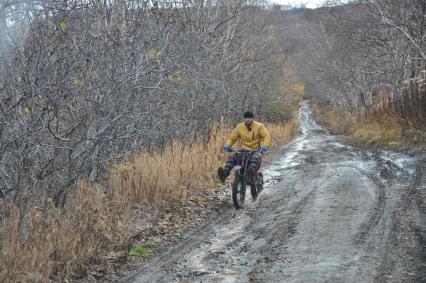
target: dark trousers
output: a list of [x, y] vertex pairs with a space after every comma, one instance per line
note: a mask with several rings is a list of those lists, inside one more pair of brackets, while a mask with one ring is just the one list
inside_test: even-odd
[[[249, 173], [253, 173], [257, 172], [260, 168], [262, 161], [262, 153], [258, 152], [254, 152], [251, 156], [249, 161], [248, 164], [247, 172]], [[237, 159], [235, 152], [234, 154], [229, 155], [227, 160], [226, 163], [225, 168], [229, 174], [234, 166], [236, 165]]]

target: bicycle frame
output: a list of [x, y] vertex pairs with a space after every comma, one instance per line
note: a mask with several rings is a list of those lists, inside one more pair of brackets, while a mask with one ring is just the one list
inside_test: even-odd
[[248, 164], [253, 153], [259, 151], [257, 150], [232, 150], [236, 155], [236, 164], [234, 168], [234, 170], [236, 174], [240, 174], [242, 173], [244, 178], [246, 179], [246, 172], [245, 168], [247, 168]]

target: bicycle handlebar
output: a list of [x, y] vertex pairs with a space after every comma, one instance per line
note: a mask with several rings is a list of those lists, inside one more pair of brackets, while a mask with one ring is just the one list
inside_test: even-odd
[[237, 152], [235, 153], [240, 152], [260, 152], [260, 149], [247, 150], [243, 149], [238, 149], [232, 148], [228, 151], [231, 152]]

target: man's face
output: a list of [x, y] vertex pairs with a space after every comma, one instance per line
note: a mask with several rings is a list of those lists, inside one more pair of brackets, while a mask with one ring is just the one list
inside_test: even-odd
[[244, 118], [244, 120], [246, 125], [251, 125], [253, 122], [253, 118]]

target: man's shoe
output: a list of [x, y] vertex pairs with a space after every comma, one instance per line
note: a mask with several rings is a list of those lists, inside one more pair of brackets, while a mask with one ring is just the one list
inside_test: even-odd
[[218, 169], [218, 174], [220, 181], [224, 184], [226, 179], [228, 175], [228, 174], [227, 170], [221, 167], [219, 168]]

